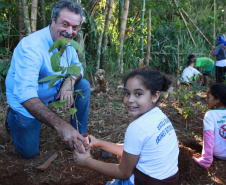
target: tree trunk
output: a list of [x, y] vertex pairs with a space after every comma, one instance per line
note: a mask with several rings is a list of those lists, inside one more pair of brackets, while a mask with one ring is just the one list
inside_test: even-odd
[[105, 23], [104, 37], [103, 41], [104, 39], [103, 46], [103, 54], [101, 68], [104, 69], [105, 69], [106, 60], [107, 56], [106, 58], [107, 49], [108, 37], [109, 37], [108, 32], [111, 19], [111, 17], [113, 9], [114, 0], [110, 0], [109, 4], [107, 17]]
[[216, 0], [214, 0], [214, 19], [213, 32], [213, 43], [215, 43], [216, 35]]
[[38, 0], [32, 0], [31, 15], [31, 31], [34, 32], [36, 31], [37, 17], [37, 8]]
[[41, 15], [42, 28], [46, 27], [46, 23], [45, 10], [45, 0], [40, 0]]
[[142, 12], [141, 21], [141, 40], [140, 38], [141, 50], [140, 48], [141, 52], [141, 56], [140, 60], [142, 60], [139, 62], [142, 62], [143, 65], [143, 55], [144, 57], [143, 50], [143, 39], [144, 41], [143, 36], [144, 38], [143, 34], [144, 20], [145, 5], [145, 0], [143, 0]]
[[26, 35], [29, 35], [31, 32], [31, 28], [29, 16], [28, 4], [27, 0], [22, 0], [23, 13], [24, 17], [24, 22], [26, 31]]
[[118, 58], [117, 60], [119, 69], [122, 74], [123, 70], [123, 50], [124, 38], [126, 25], [128, 13], [129, 5], [129, 0], [125, 0], [124, 5], [124, 9], [122, 21], [121, 28], [120, 27], [119, 41], [120, 45], [119, 46]]
[[19, 26], [18, 24], [20, 36], [19, 37], [19, 41], [22, 40], [22, 39], [26, 33], [24, 22], [23, 13], [22, 3], [21, 0], [19, 0], [18, 3], [18, 7], [19, 11], [18, 9], [19, 17], [19, 22], [18, 20]]
[[178, 51], [177, 62], [177, 84], [176, 84], [178, 88], [180, 81], [178, 79], [179, 79], [180, 69], [180, 50], [179, 49], [180, 41], [178, 38]]
[[151, 42], [151, 8], [149, 11], [148, 26], [148, 35], [146, 49], [146, 55], [145, 62], [146, 66], [149, 66], [150, 50]]
[[118, 0], [119, 12], [119, 25], [118, 23], [119, 27], [120, 30], [121, 26], [123, 18], [123, 12], [124, 4], [124, 0]]
[[[76, 41], [79, 43], [82, 48], [82, 53], [78, 53], [78, 55], [79, 59], [85, 69], [86, 65], [85, 52], [84, 39], [83, 36], [84, 34], [81, 28], [78, 30], [78, 32], [76, 37]], [[81, 4], [81, 0], [77, 0], [77, 3], [80, 4]]]
[[105, 8], [103, 12], [103, 16], [104, 20], [102, 20], [103, 23], [101, 24], [100, 33], [99, 40], [98, 40], [97, 55], [96, 66], [96, 70], [99, 70], [100, 68], [100, 64], [101, 48], [102, 41], [104, 29], [104, 23], [106, 19], [107, 12], [109, 1], [110, 0], [107, 0]]

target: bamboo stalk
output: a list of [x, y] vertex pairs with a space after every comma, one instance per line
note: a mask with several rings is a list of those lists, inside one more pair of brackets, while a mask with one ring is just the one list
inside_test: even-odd
[[[189, 28], [188, 27], [186, 20], [185, 20], [183, 15], [180, 11], [179, 9], [178, 12], [184, 23], [189, 34], [192, 41], [195, 46], [196, 46], [196, 44], [191, 33]], [[177, 8], [179, 8], [177, 3], [176, 0], [173, 0]]]
[[183, 8], [182, 10], [184, 13], [195, 27], [197, 28], [195, 29], [199, 29], [198, 30], [204, 38], [210, 45], [211, 47], [212, 45], [210, 42], [203, 33], [198, 27], [192, 20], [185, 11]]
[[28, 4], [27, 0], [22, 0], [23, 13], [24, 17], [24, 22], [27, 36], [28, 35], [31, 33], [31, 29], [29, 15], [28, 6], [27, 2]]
[[119, 28], [121, 28], [122, 21], [123, 17], [123, 12], [124, 4], [124, 0], [118, 0], [119, 13], [118, 17], [118, 20], [119, 24], [118, 22]]
[[178, 79], [179, 79], [180, 69], [179, 71], [180, 67], [180, 58], [179, 49], [180, 41], [178, 38], [178, 51], [177, 55], [178, 53], [177, 61], [177, 87], [179, 85], [180, 81]]
[[144, 20], [145, 5], [145, 0], [143, 0], [142, 10], [141, 21], [141, 40], [140, 38], [141, 50], [140, 48], [141, 52], [141, 58], [140, 61], [141, 59], [140, 63], [141, 61], [143, 66], [143, 54], [144, 56], [143, 51], [143, 39], [144, 41], [143, 36], [144, 38], [143, 34]]
[[[8, 44], [7, 42], [7, 48], [10, 49], [10, 38], [11, 24], [11, 16], [9, 16], [9, 22], [8, 35], [8, 40], [7, 38], [8, 42], [7, 40]], [[8, 54], [8, 49], [7, 51], [7, 56]]]
[[19, 19], [18, 24], [20, 36], [19, 34], [19, 41], [22, 40], [23, 36], [24, 36], [26, 31], [25, 28], [23, 17], [23, 11], [22, 4], [21, 0], [19, 0], [18, 3], [18, 7]]
[[[100, 23], [103, 25], [101, 25], [100, 34], [98, 42], [97, 53], [96, 69], [97, 70], [101, 69], [100, 68], [100, 62], [101, 50], [101, 46], [103, 37], [104, 23]], [[106, 18], [107, 12], [109, 1], [110, 0], [107, 0], [106, 4], [103, 14], [104, 21], [103, 19], [102, 22], [105, 22]]]
[[128, 13], [129, 5], [129, 0], [125, 0], [124, 5], [123, 19], [122, 22], [120, 30], [119, 39], [119, 44], [120, 42], [118, 56], [117, 63], [118, 61], [118, 66], [120, 69], [121, 74], [123, 71], [123, 50], [124, 38], [126, 25]]
[[112, 13], [113, 9], [114, 0], [110, 0], [109, 4], [108, 11], [105, 23], [104, 35], [103, 44], [103, 57], [102, 57], [103, 59], [101, 63], [101, 68], [105, 69], [106, 59], [107, 55], [106, 57], [107, 48], [108, 36], [109, 38], [108, 33], [109, 27]]
[[31, 13], [31, 31], [34, 32], [36, 31], [37, 15], [37, 8], [38, 0], [32, 0]]
[[[132, 23], [130, 27], [131, 29], [130, 30], [134, 31], [134, 26], [136, 22], [136, 21], [140, 15], [140, 14], [142, 10], [142, 5], [141, 5], [138, 12], [137, 13], [134, 17]], [[126, 34], [124, 37], [124, 43], [126, 39], [127, 39], [129, 34]]]
[[213, 43], [215, 43], [216, 35], [216, 0], [214, 0], [214, 19], [213, 32]]
[[150, 50], [151, 42], [151, 9], [149, 9], [149, 13], [148, 24], [148, 35], [147, 39], [146, 52], [145, 64], [148, 66], [149, 66]]
[[45, 12], [45, 0], [41, 0], [40, 3], [41, 13], [42, 25], [43, 29], [46, 25], [46, 21]]
[[[179, 54], [177, 53], [169, 53], [155, 52], [150, 52], [151, 55], [170, 55]], [[195, 55], [201, 55], [199, 56], [203, 55], [207, 55], [204, 53], [192, 53]], [[178, 53], [181, 55], [187, 55], [191, 53], [189, 53]]]

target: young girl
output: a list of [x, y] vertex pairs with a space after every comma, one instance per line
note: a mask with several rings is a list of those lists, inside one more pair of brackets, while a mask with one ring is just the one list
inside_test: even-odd
[[124, 145], [115, 144], [97, 139], [91, 136], [91, 142], [89, 147], [93, 146], [98, 147], [121, 158], [120, 163], [118, 164], [107, 163], [96, 160], [91, 157], [89, 149], [85, 154], [80, 154], [75, 151], [78, 164], [86, 166], [99, 172], [117, 179], [106, 184], [122, 185], [145, 184], [145, 185], [152, 184], [178, 184], [179, 175], [178, 172], [178, 159], [179, 149], [176, 134], [170, 121], [157, 105], [160, 95], [160, 91], [166, 91], [171, 83], [168, 79], [159, 72], [149, 67], [143, 67], [133, 71], [126, 76], [124, 80], [124, 98], [123, 102], [130, 116], [138, 118], [130, 124], [126, 131]]
[[205, 167], [210, 167], [213, 161], [213, 156], [220, 159], [225, 160], [226, 160], [226, 85], [224, 84], [218, 83], [211, 86], [207, 93], [207, 100], [208, 108], [213, 110], [208, 111], [205, 115], [204, 119], [203, 140], [202, 158], [197, 158], [193, 157], [196, 163], [197, 162], [200, 166]]

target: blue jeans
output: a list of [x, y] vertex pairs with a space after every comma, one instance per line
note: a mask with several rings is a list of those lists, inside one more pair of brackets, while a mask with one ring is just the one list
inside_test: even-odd
[[127, 180], [114, 179], [113, 181], [109, 181], [105, 184], [108, 185], [134, 185], [129, 179]]
[[[27, 158], [27, 159], [35, 157], [38, 153], [39, 149], [40, 131], [41, 127], [41, 122], [36, 119], [27, 117], [18, 112], [11, 109], [8, 114], [7, 119], [10, 130], [13, 140], [14, 145], [21, 156], [23, 158]], [[79, 89], [83, 90], [81, 91], [84, 97], [84, 100], [79, 94], [76, 100], [76, 107], [78, 110], [76, 114], [78, 121], [82, 124], [79, 124], [79, 132], [82, 133], [86, 133], [87, 127], [89, 110], [90, 90], [90, 85], [88, 81], [83, 78], [78, 82], [76, 83], [74, 89]], [[71, 123], [76, 129], [76, 121], [75, 119], [71, 119]]]
[[84, 96], [84, 100], [81, 96], [81, 95], [78, 95], [76, 101], [75, 100], [75, 105], [77, 109], [76, 116], [77, 116], [78, 124], [78, 129], [76, 123], [76, 118], [72, 119], [72, 116], [71, 118], [71, 125], [76, 129], [80, 132], [79, 133], [83, 134], [87, 132], [87, 127], [89, 110], [90, 94], [90, 83], [86, 80], [83, 77], [80, 81], [75, 84], [74, 89], [75, 90], [81, 89], [82, 94]]

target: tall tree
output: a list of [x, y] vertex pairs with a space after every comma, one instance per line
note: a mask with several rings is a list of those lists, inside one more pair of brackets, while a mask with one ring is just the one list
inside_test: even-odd
[[26, 33], [25, 26], [24, 22], [23, 13], [22, 1], [20, 0], [18, 2], [18, 9], [19, 15], [19, 19], [18, 24], [20, 37], [19, 35], [19, 41], [24, 37]]
[[119, 17], [118, 15], [119, 20], [119, 24], [118, 25], [120, 30], [123, 18], [123, 12], [124, 4], [124, 0], [118, 0], [119, 14], [118, 12]]
[[37, 10], [38, 0], [32, 0], [31, 13], [31, 31], [34, 32], [36, 31], [37, 17]]
[[96, 66], [96, 70], [100, 69], [100, 63], [101, 51], [101, 47], [102, 41], [104, 30], [104, 23], [106, 19], [107, 12], [109, 1], [109, 0], [106, 1], [105, 9], [103, 11], [103, 17], [101, 25], [100, 32], [99, 30], [100, 33], [98, 41], [97, 54]]
[[120, 43], [119, 46], [118, 58], [117, 60], [119, 69], [122, 74], [123, 70], [123, 50], [124, 38], [126, 25], [128, 13], [129, 7], [129, 2], [130, 2], [129, 0], [125, 0], [124, 3], [124, 10], [122, 20], [121, 29], [120, 27], [119, 42]]
[[45, 0], [40, 0], [41, 15], [42, 28], [46, 27], [46, 22], [45, 9]]
[[[83, 36], [84, 34], [81, 28], [79, 28], [76, 39], [77, 43], [78, 42], [82, 48], [82, 53], [79, 53], [78, 56], [80, 61], [83, 65], [83, 67], [86, 67], [85, 51], [85, 47], [84, 40]], [[77, 3], [80, 4], [81, 4], [81, 0], [77, 0]], [[83, 23], [85, 19], [84, 17], [84, 20], [82, 20]]]
[[148, 24], [148, 35], [147, 39], [146, 52], [145, 64], [148, 66], [149, 66], [150, 50], [151, 42], [151, 9], [149, 9], [149, 13]]
[[143, 40], [144, 35], [143, 34], [144, 20], [145, 6], [145, 0], [143, 0], [142, 10], [141, 23], [141, 38], [140, 39], [141, 47], [140, 52], [141, 50], [141, 59], [140, 59], [143, 65], [143, 42], [144, 38]]
[[104, 70], [105, 66], [106, 60], [107, 46], [109, 36], [108, 31], [109, 31], [109, 27], [111, 19], [112, 11], [113, 13], [113, 8], [114, 0], [110, 0], [109, 3], [108, 11], [105, 23], [104, 35], [103, 44], [103, 54], [101, 66]]
[[26, 0], [22, 0], [23, 13], [24, 17], [24, 22], [26, 31], [26, 35], [29, 35], [31, 32], [31, 28], [29, 14], [28, 5], [28, 1]]

